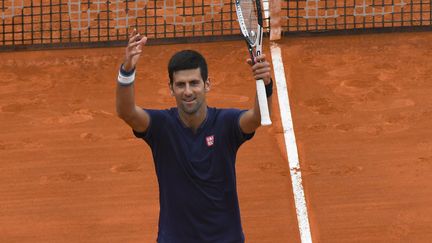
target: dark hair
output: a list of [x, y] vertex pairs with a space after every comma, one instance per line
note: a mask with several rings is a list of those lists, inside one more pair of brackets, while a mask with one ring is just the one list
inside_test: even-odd
[[196, 51], [192, 50], [182, 50], [173, 55], [170, 60], [168, 65], [168, 69], [170, 81], [171, 85], [173, 82], [173, 75], [176, 71], [192, 69], [200, 68], [201, 77], [205, 83], [208, 77], [208, 71], [207, 64], [204, 57]]

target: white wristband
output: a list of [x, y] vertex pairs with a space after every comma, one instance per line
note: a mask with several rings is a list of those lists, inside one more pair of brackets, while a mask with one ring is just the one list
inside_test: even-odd
[[127, 86], [133, 84], [133, 83], [135, 79], [135, 72], [136, 74], [135, 70], [132, 75], [128, 76], [125, 76], [120, 73], [122, 72], [119, 72], [118, 77], [118, 83], [123, 86]]

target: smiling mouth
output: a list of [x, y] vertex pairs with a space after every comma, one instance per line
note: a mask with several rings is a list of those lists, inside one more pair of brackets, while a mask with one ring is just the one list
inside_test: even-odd
[[190, 100], [184, 100], [182, 101], [188, 104], [192, 103], [197, 99], [192, 99]]

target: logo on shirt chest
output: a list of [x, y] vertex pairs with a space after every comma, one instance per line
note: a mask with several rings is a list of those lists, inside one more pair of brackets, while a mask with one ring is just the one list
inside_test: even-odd
[[207, 136], [206, 139], [206, 143], [208, 147], [210, 147], [214, 145], [214, 135], [209, 135], [211, 136]]

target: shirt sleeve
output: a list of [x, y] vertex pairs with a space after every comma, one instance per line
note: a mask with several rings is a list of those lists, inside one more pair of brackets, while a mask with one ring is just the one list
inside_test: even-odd
[[236, 120], [236, 130], [238, 131], [240, 139], [242, 142], [242, 143], [254, 137], [255, 131], [251, 133], [245, 133], [241, 130], [240, 123], [240, 118], [243, 113], [247, 111], [248, 110], [240, 110], [239, 114]]
[[247, 110], [232, 109], [228, 109], [227, 111], [226, 109], [226, 118], [229, 122], [230, 126], [229, 125], [230, 131], [230, 136], [232, 140], [237, 147], [239, 147], [246, 141], [250, 139], [254, 136], [255, 132], [253, 132], [249, 134], [243, 132], [240, 127], [240, 118], [243, 113], [247, 111]]
[[146, 131], [144, 132], [138, 132], [134, 130], [132, 130], [134, 135], [138, 138], [140, 138], [147, 142], [150, 146], [152, 146], [154, 142], [154, 141], [155, 136], [153, 135], [158, 133], [158, 132], [165, 122], [165, 113], [167, 113], [163, 110], [161, 110], [143, 109], [149, 114], [150, 118], [150, 122], [148, 127]]

